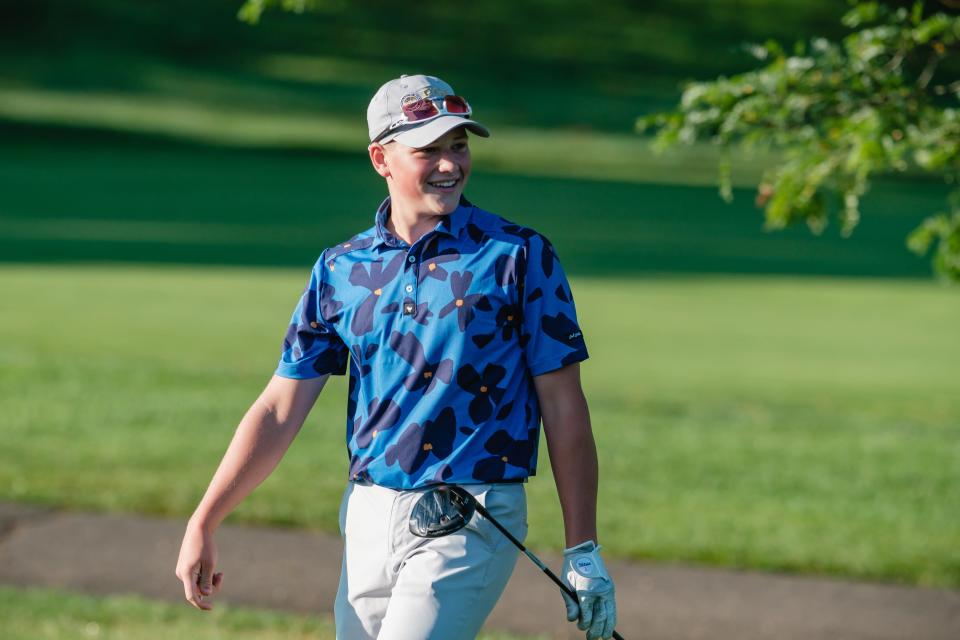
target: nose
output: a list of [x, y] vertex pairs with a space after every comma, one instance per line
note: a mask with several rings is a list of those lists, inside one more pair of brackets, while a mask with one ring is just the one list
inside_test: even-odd
[[456, 169], [457, 165], [453, 158], [453, 152], [447, 151], [442, 153], [438, 164], [438, 170], [442, 172], [447, 173], [454, 171]]

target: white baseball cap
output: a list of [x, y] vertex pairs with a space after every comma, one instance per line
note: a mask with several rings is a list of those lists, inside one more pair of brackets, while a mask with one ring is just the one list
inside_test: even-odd
[[455, 94], [451, 86], [437, 77], [422, 75], [403, 75], [382, 85], [369, 103], [367, 117], [370, 141], [383, 143], [396, 140], [409, 147], [420, 148], [427, 146], [454, 128], [462, 126], [481, 137], [489, 137], [490, 133], [484, 126], [470, 119], [472, 111], [466, 100]]

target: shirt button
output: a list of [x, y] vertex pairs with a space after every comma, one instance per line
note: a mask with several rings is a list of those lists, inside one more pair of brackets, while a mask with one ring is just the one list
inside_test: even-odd
[[408, 284], [405, 288], [405, 289], [407, 293], [411, 293], [413, 290], [413, 286]]
[[416, 257], [414, 255], [410, 255], [408, 258], [408, 262], [413, 263], [416, 261]]

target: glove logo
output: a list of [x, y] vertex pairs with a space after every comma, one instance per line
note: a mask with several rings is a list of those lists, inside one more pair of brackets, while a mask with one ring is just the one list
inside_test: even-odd
[[581, 557], [576, 559], [574, 565], [577, 572], [584, 576], [590, 577], [595, 574], [595, 565], [590, 557]]

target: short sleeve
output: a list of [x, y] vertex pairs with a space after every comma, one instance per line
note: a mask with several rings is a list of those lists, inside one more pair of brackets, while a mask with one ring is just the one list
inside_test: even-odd
[[551, 243], [543, 235], [533, 233], [527, 238], [520, 264], [520, 293], [523, 322], [520, 339], [529, 371], [535, 376], [587, 359], [588, 355], [583, 335], [577, 321], [576, 312], [570, 286]]
[[332, 291], [324, 284], [324, 259], [322, 255], [312, 271], [310, 280], [293, 313], [283, 342], [280, 360], [275, 372], [278, 376], [297, 379], [313, 378], [328, 374], [345, 375], [349, 351], [335, 330], [334, 324], [340, 304], [332, 299]]

